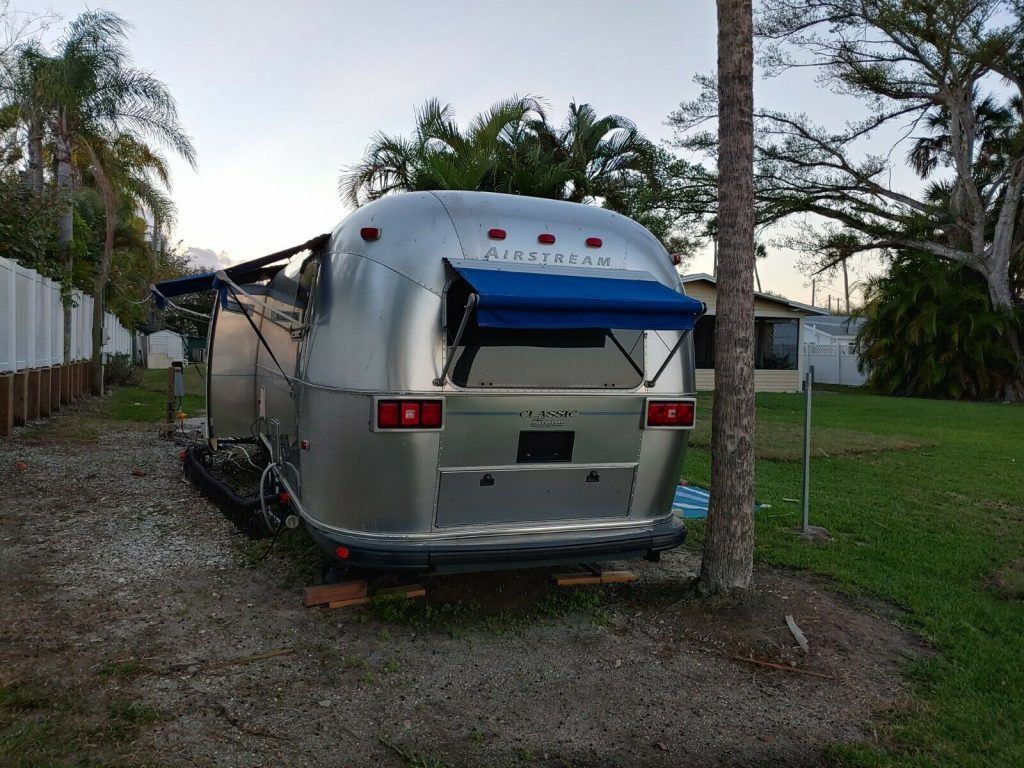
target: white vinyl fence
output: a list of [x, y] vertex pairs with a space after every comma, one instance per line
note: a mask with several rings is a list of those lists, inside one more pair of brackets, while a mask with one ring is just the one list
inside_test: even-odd
[[828, 344], [809, 343], [805, 345], [805, 355], [806, 365], [814, 367], [814, 381], [822, 383], [855, 386], [861, 386], [866, 382], [866, 376], [858, 370], [858, 357], [852, 342], [836, 342]]
[[[63, 364], [63, 308], [60, 295], [61, 284], [7, 259], [0, 258], [0, 373]], [[71, 362], [90, 359], [92, 351], [92, 320], [93, 298], [76, 291], [71, 316]], [[103, 355], [132, 354], [132, 335], [113, 314], [105, 313]]]

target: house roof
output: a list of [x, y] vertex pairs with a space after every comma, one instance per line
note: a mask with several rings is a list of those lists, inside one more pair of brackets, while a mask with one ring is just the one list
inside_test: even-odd
[[[754, 295], [761, 300], [772, 302], [809, 315], [830, 315], [827, 310], [798, 302], [773, 294], [755, 291]], [[717, 287], [717, 279], [712, 275], [705, 273], [694, 273], [681, 276], [680, 280], [684, 285], [693, 282], [705, 282]]]
[[847, 315], [829, 315], [831, 316], [809, 318], [808, 324], [822, 331], [831, 335], [852, 335], [856, 334], [865, 322], [865, 318], [861, 317], [854, 317]]

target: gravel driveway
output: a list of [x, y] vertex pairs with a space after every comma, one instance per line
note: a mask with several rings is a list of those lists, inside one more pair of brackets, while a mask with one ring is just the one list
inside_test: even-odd
[[[872, 715], [900, 698], [900, 664], [921, 648], [893, 623], [890, 611], [835, 595], [821, 582], [799, 574], [760, 569], [757, 593], [742, 603], [708, 604], [685, 589], [697, 566], [697, 554], [687, 549], [669, 554], [659, 564], [629, 563], [641, 580], [633, 585], [556, 592], [546, 572], [519, 572], [427, 578], [428, 601], [412, 610], [305, 610], [295, 578], [294, 547], [281, 547], [254, 565], [264, 545], [241, 540], [227, 520], [179, 476], [178, 448], [146, 428], [91, 421], [96, 434], [74, 427], [96, 417], [84, 411], [65, 413], [50, 427], [0, 443], [0, 482], [5, 490], [0, 516], [0, 763], [31, 754], [41, 765], [58, 759], [180, 766], [541, 766], [817, 765], [830, 745], [870, 740]], [[810, 654], [803, 656], [786, 626], [785, 614], [792, 614], [810, 641]], [[788, 672], [759, 667], [733, 658], [746, 654], [795, 666]]]

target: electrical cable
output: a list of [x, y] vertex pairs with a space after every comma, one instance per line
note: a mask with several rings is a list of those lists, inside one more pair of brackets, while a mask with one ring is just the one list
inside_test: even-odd
[[276, 526], [271, 524], [271, 518], [269, 514], [264, 493], [264, 488], [266, 479], [269, 473], [276, 469], [276, 465], [272, 463], [268, 464], [261, 474], [258, 491], [262, 514], [268, 530], [275, 533], [282, 527], [282, 523], [278, 520]]

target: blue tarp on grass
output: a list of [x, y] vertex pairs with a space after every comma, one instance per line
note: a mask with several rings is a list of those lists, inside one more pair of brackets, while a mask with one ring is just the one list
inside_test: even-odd
[[696, 487], [679, 485], [676, 490], [672, 510], [685, 519], [702, 519], [707, 517], [710, 496], [709, 491]]
[[[684, 519], [703, 519], [707, 517], [709, 504], [710, 494], [708, 490], [694, 486], [680, 485], [676, 490], [673, 505], [673, 511]], [[769, 505], [755, 503], [754, 510], [756, 511]]]

